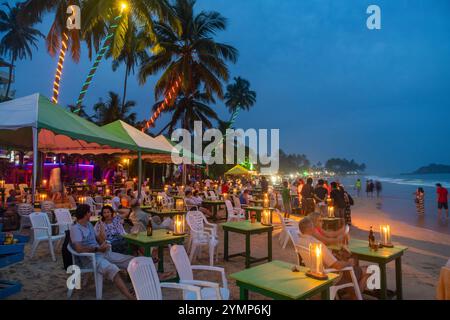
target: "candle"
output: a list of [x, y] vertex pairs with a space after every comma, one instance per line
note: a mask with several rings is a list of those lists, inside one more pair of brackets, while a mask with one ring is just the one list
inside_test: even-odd
[[123, 178], [121, 180], [123, 184], [125, 181], [125, 179]]
[[84, 179], [82, 181], [84, 185], [88, 182], [86, 181], [88, 180]]
[[176, 199], [176, 210], [180, 210], [180, 211], [184, 209], [184, 200], [182, 199]]
[[271, 224], [271, 211], [269, 210], [263, 210], [261, 218], [261, 224], [266, 226], [270, 226]]
[[46, 187], [47, 183], [47, 180], [44, 179], [42, 182], [42, 186], [45, 187]]
[[381, 225], [380, 228], [381, 242], [383, 246], [391, 246], [391, 233], [390, 226], [388, 225]]
[[133, 178], [133, 182], [136, 183], [137, 181], [137, 179], [135, 178]]
[[0, 188], [4, 188], [5, 186], [5, 180], [0, 180]]
[[328, 216], [329, 218], [333, 218], [335, 217], [334, 212], [334, 207], [332, 206], [328, 206]]
[[185, 234], [185, 219], [184, 215], [180, 214], [174, 217], [174, 235], [181, 235]]
[[110, 189], [108, 189], [110, 188], [106, 189], [106, 195], [109, 196], [110, 194]]
[[309, 250], [310, 260], [310, 272], [316, 275], [317, 276], [323, 275], [323, 266], [322, 249], [322, 245], [318, 243], [311, 243], [310, 246]]
[[105, 184], [107, 184], [107, 179], [104, 179], [103, 182]]

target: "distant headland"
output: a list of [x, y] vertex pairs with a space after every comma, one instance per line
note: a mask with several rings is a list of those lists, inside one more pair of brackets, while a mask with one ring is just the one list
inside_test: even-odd
[[430, 165], [422, 167], [410, 173], [405, 173], [402, 175], [422, 174], [450, 174], [450, 165], [436, 164], [430, 164]]

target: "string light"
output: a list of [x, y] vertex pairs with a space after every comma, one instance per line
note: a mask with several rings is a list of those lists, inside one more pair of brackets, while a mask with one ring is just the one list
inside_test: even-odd
[[91, 83], [101, 61], [106, 53], [109, 49], [111, 45], [112, 40], [114, 33], [118, 26], [119, 22], [122, 17], [123, 10], [123, 6], [119, 16], [115, 17], [113, 25], [110, 26], [109, 34], [105, 37], [104, 43], [100, 51], [99, 51], [86, 79], [80, 92], [78, 99], [76, 103], [76, 108], [75, 113], [80, 111], [82, 103]]
[[53, 94], [52, 101], [54, 104], [58, 104], [59, 90], [61, 80], [65, 57], [68, 47], [68, 35], [64, 31], [62, 35], [60, 54], [59, 53], [59, 57], [55, 77], [53, 85]]
[[153, 114], [151, 118], [147, 121], [145, 126], [146, 127], [142, 128], [142, 133], [143, 132], [153, 126], [155, 122], [163, 111], [167, 108], [172, 105], [177, 96], [177, 94], [179, 91], [181, 87], [181, 76], [179, 76], [175, 81], [171, 88], [170, 89], [166, 91], [166, 95], [164, 100]]

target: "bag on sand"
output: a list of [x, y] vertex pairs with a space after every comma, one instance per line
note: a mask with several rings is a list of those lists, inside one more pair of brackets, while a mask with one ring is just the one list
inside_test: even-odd
[[70, 232], [71, 231], [67, 230], [65, 232], [65, 238], [63, 243], [61, 252], [62, 252], [63, 265], [65, 270], [67, 270], [68, 267], [73, 264], [72, 257], [72, 256], [68, 249], [67, 248], [68, 244], [70, 244]]

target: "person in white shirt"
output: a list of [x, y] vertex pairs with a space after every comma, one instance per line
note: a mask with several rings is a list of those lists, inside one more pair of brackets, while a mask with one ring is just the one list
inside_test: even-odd
[[191, 207], [197, 207], [200, 212], [207, 216], [212, 216], [212, 215], [211, 211], [203, 207], [201, 207], [203, 200], [198, 196], [198, 192], [194, 190], [194, 194], [190, 191], [186, 191], [185, 196], [185, 200], [187, 207], [188, 205], [188, 209]]
[[[365, 290], [369, 274], [359, 266], [356, 260], [352, 258], [348, 259], [348, 261], [338, 260], [327, 246], [313, 236], [314, 228], [314, 224], [310, 218], [307, 217], [299, 222], [299, 229], [301, 234], [297, 244], [308, 249], [311, 243], [322, 244], [322, 249], [323, 263], [325, 268], [328, 268], [340, 270], [347, 267], [352, 266], [360, 287], [361, 293]], [[349, 272], [344, 272], [342, 277], [337, 284], [342, 284], [351, 282], [352, 280]], [[351, 288], [348, 288], [347, 292], [351, 298], [356, 299], [355, 291]]]
[[113, 197], [111, 205], [112, 205], [114, 211], [117, 212], [121, 204], [120, 193], [121, 195], [121, 190], [116, 190], [115, 192], [115, 196]]
[[207, 187], [209, 189], [211, 186], [211, 179], [210, 181], [209, 177], [203, 182], [205, 183], [205, 187]]

